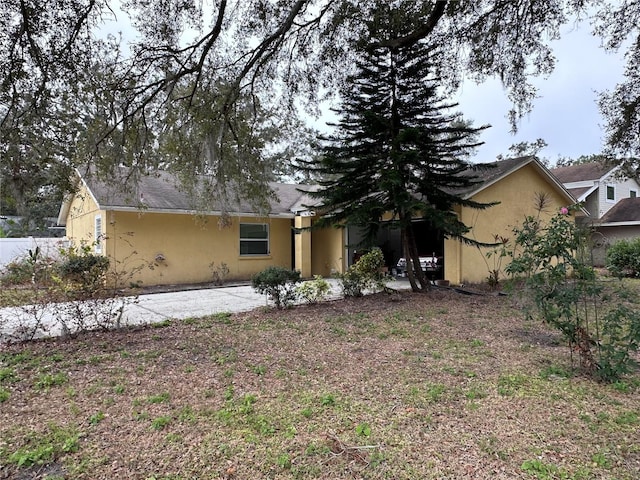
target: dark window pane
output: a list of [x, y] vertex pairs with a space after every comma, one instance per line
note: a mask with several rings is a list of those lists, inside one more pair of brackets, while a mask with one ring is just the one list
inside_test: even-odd
[[607, 186], [607, 191], [606, 189], [607, 195], [607, 199], [610, 200], [614, 200], [615, 198], [615, 190], [613, 186]]
[[240, 239], [268, 239], [268, 226], [264, 224], [240, 224]]
[[240, 241], [240, 255], [268, 255], [268, 242], [264, 241]]

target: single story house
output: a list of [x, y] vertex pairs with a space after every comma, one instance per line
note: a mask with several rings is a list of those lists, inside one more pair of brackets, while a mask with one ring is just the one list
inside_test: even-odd
[[[97, 253], [111, 257], [113, 267], [127, 277], [144, 285], [181, 284], [211, 282], [216, 269], [227, 268], [226, 280], [244, 280], [271, 265], [300, 269], [307, 278], [313, 274], [328, 276], [334, 271], [343, 271], [343, 233], [341, 229], [329, 229], [310, 232], [298, 230], [313, 220], [299, 204], [305, 196], [298, 191], [298, 185], [278, 183], [270, 184], [278, 198], [271, 200], [269, 214], [256, 214], [248, 203], [241, 202], [233, 206], [227, 216], [218, 205], [206, 211], [196, 210], [190, 197], [178, 187], [176, 178], [168, 173], [161, 172], [142, 177], [137, 184], [134, 192], [123, 191], [119, 180], [105, 181], [93, 175], [84, 177], [78, 172], [79, 185], [76, 193], [65, 200], [60, 210], [58, 223], [66, 226], [67, 238], [75, 245], [88, 244]], [[312, 240], [315, 248], [312, 252], [310, 247]]]
[[[243, 280], [271, 265], [300, 270], [303, 277], [344, 272], [357, 256], [356, 245], [361, 238], [358, 228], [350, 226], [343, 228], [310, 229], [319, 213], [307, 206], [314, 203], [300, 190], [313, 187], [279, 183], [270, 184], [276, 195], [267, 214], [255, 213], [248, 203], [238, 202], [225, 216], [221, 208], [215, 207], [203, 212], [194, 210], [188, 196], [179, 189], [173, 176], [162, 172], [140, 178], [134, 193], [123, 193], [118, 181], [105, 182], [94, 176], [84, 177], [78, 173], [78, 192], [64, 201], [59, 214], [59, 223], [66, 226], [67, 237], [75, 246], [85, 242], [92, 245], [95, 252], [109, 256], [113, 267], [122, 272], [135, 272], [134, 280], [146, 285], [199, 283], [211, 281], [215, 270], [224, 263], [228, 269], [227, 280]], [[514, 226], [520, 225], [527, 215], [536, 215], [536, 200], [542, 195], [548, 201], [542, 215], [552, 216], [562, 207], [575, 203], [575, 199], [534, 156], [497, 161], [494, 168], [479, 172], [481, 182], [460, 195], [482, 202], [501, 202], [485, 211], [459, 207], [456, 212], [464, 223], [471, 227], [470, 236], [481, 242], [493, 242], [495, 235], [511, 237]], [[421, 254], [430, 255], [434, 252], [445, 259], [442, 276], [455, 284], [484, 282], [492, 268], [487, 262], [486, 250], [466, 245], [430, 230], [426, 222], [416, 221], [416, 229]], [[402, 255], [399, 231], [382, 229], [378, 242], [391, 269]]]

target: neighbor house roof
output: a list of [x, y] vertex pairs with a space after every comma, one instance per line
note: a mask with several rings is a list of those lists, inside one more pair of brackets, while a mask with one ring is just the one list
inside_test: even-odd
[[625, 225], [636, 225], [640, 224], [640, 198], [626, 198], [621, 200], [615, 205], [599, 220], [598, 224], [602, 226]]
[[[124, 188], [125, 179], [129, 177], [129, 169], [121, 168], [114, 173], [114, 177], [108, 181], [94, 174], [82, 175], [78, 172], [79, 179], [85, 186], [100, 209], [122, 211], [142, 211], [158, 213], [194, 213], [199, 212], [210, 214], [225, 212], [237, 215], [261, 215], [294, 217], [296, 208], [304, 194], [297, 190], [301, 185], [281, 183], [268, 183], [274, 194], [269, 199], [268, 212], [261, 212], [250, 202], [241, 198], [232, 191], [225, 202], [214, 198], [206, 204], [202, 204], [202, 198], [196, 198], [180, 185], [178, 179], [173, 174], [162, 171], [140, 176], [133, 184], [133, 188]], [[72, 197], [63, 202], [58, 219], [60, 225], [65, 225]]]
[[599, 162], [590, 162], [588, 163], [560, 167], [552, 169], [551, 172], [558, 180], [564, 184], [587, 181], [598, 181], [609, 175], [614, 169], [616, 169]]

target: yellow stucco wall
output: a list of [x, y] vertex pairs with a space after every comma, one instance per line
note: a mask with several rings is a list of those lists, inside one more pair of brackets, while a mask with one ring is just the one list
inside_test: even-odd
[[[106, 220], [106, 212], [98, 209], [97, 205], [90, 194], [84, 186], [81, 186], [72, 199], [69, 209], [66, 226], [66, 237], [71, 240], [75, 246], [79, 246], [84, 243], [92, 245], [95, 241], [95, 219], [99, 214], [102, 219], [104, 237], [109, 234], [106, 230], [108, 223]], [[103, 238], [100, 243], [103, 247], [103, 253], [107, 253], [104, 249], [105, 243]]]
[[[153, 269], [143, 267], [136, 277], [146, 285], [193, 283], [212, 281], [212, 270], [225, 263], [229, 270], [227, 280], [244, 280], [267, 267], [273, 265], [292, 268], [291, 219], [282, 219], [251, 217], [231, 217], [231, 225], [219, 228], [217, 216], [196, 217], [188, 214], [121, 212], [109, 212], [109, 255], [121, 262], [120, 268], [130, 269], [153, 263]], [[269, 225], [270, 255], [240, 256], [240, 223], [264, 223]], [[165, 260], [155, 261], [161, 255]]]
[[[483, 242], [493, 242], [495, 234], [511, 239], [513, 235], [512, 231], [515, 226], [520, 226], [527, 215], [537, 215], [536, 204], [537, 193], [547, 193], [548, 204], [541, 216], [549, 218], [557, 213], [560, 208], [567, 205], [567, 199], [551, 186], [548, 179], [539, 172], [533, 165], [529, 164], [518, 170], [478, 193], [473, 200], [485, 203], [500, 201], [501, 203], [484, 210], [465, 208], [459, 209], [457, 213], [464, 224], [471, 228], [468, 237]], [[492, 258], [486, 259], [486, 253], [491, 249], [470, 246], [462, 244], [457, 240], [445, 239], [445, 278], [456, 284], [486, 283], [489, 271], [498, 267]], [[499, 266], [502, 271], [508, 262], [505, 258]]]
[[[104, 236], [102, 253], [110, 258], [112, 267], [119, 272], [133, 272], [132, 276], [126, 273], [122, 277], [126, 283], [141, 281], [143, 286], [208, 282], [213, 278], [211, 263], [215, 269], [225, 262], [229, 270], [227, 280], [246, 279], [270, 265], [277, 265], [292, 269], [292, 247], [291, 236], [292, 218], [232, 217], [230, 226], [222, 228], [218, 226], [219, 216], [198, 217], [188, 214], [109, 211], [99, 210], [86, 189], [80, 188], [70, 205], [67, 221], [67, 236], [74, 245], [94, 242], [95, 216], [101, 215]], [[270, 255], [240, 256], [240, 223], [263, 223], [269, 225]], [[159, 254], [163, 257], [164, 261], [155, 261]]]
[[345, 245], [344, 238], [344, 228], [330, 228], [311, 230], [312, 238], [311, 242], [312, 248], [312, 264], [311, 269], [313, 275], [320, 275], [324, 277], [328, 277], [335, 273], [344, 273], [344, 258]]
[[294, 241], [295, 255], [295, 269], [298, 270], [303, 278], [310, 278], [312, 275], [312, 236], [310, 231], [308, 230], [311, 225], [312, 220], [311, 217], [305, 216], [296, 216], [294, 223], [296, 230]]

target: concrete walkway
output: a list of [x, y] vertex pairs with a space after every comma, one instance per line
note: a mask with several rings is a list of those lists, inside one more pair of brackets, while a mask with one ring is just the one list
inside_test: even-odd
[[[166, 320], [199, 317], [226, 312], [232, 313], [246, 311], [272, 304], [265, 295], [257, 294], [251, 286], [246, 285], [139, 295], [137, 301], [125, 302], [120, 325], [136, 325], [158, 323]], [[41, 307], [28, 306], [0, 309], [0, 340], [23, 338], [25, 329], [33, 329], [33, 325], [37, 323], [35, 337], [60, 336], [64, 330], [60, 322], [61, 312], [74, 309], [65, 308], [73, 304], [52, 304]], [[340, 290], [337, 280], [327, 279], [331, 287], [329, 299], [340, 298]], [[388, 286], [395, 289], [410, 289], [409, 282], [404, 279], [388, 281]], [[115, 309], [119, 308], [120, 304], [113, 305]]]

